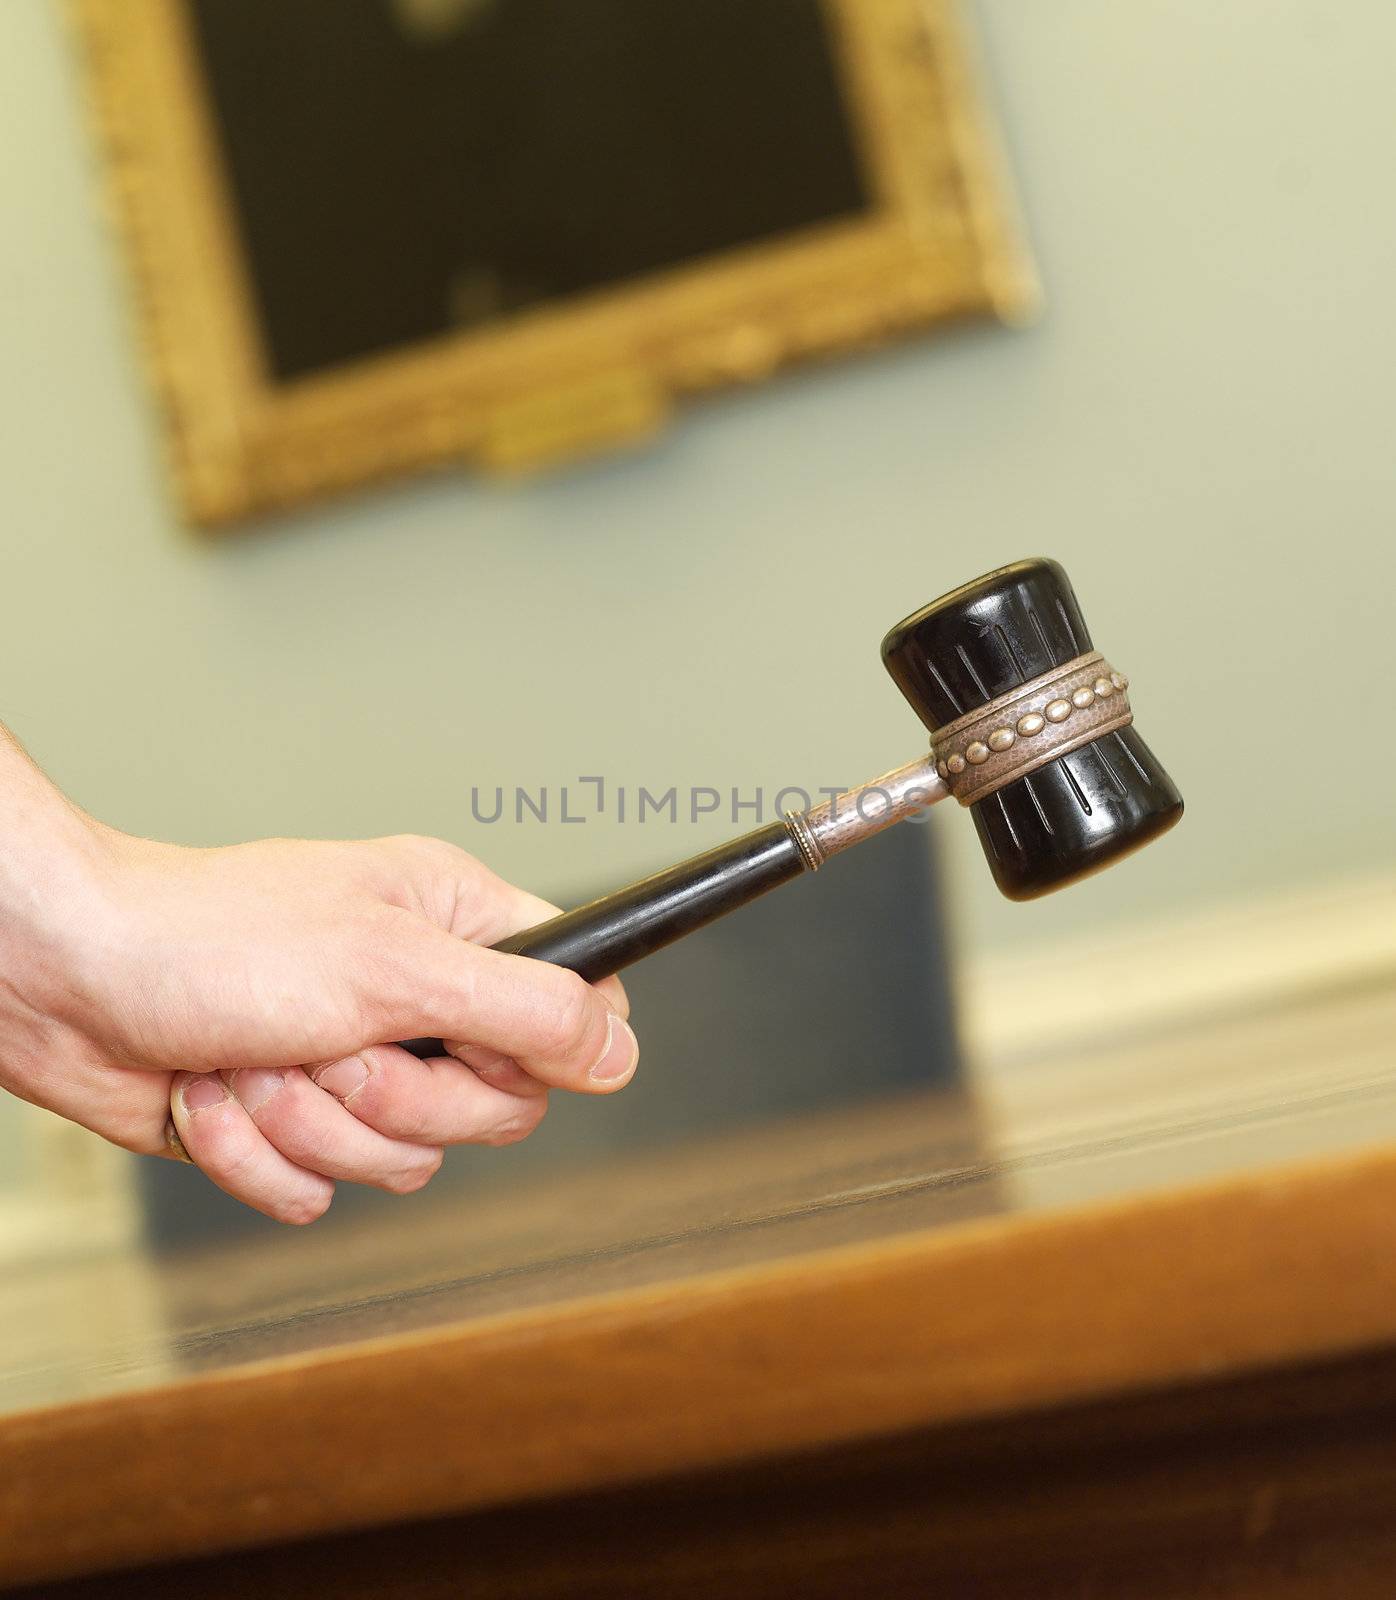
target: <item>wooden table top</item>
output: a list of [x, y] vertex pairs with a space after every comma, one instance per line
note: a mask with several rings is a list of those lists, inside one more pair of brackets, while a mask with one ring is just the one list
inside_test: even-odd
[[510, 1187], [413, 1203], [401, 1222], [292, 1231], [179, 1256], [142, 1251], [18, 1272], [0, 1288], [0, 1585], [430, 1516], [934, 1426], [1240, 1374], [1396, 1345], [1396, 994], [1361, 986], [1255, 1016], [1219, 1016], [1021, 1067], [976, 1094], [903, 1099]]

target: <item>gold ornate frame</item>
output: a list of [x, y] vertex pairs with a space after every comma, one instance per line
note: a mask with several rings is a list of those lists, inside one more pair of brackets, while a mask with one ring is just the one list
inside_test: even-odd
[[953, 0], [825, 0], [842, 61], [860, 150], [877, 201], [868, 215], [732, 251], [617, 288], [280, 385], [270, 380], [202, 80], [181, 0], [68, 0], [85, 52], [118, 217], [132, 260], [153, 375], [167, 411], [177, 483], [189, 518], [210, 526], [433, 464], [464, 460], [494, 470], [530, 468], [647, 436], [663, 423], [675, 400], [722, 385], [754, 382], [789, 364], [875, 343], [939, 321], [987, 315], [1015, 321], [1032, 312], [1036, 294], [1030, 263], [1014, 237]]

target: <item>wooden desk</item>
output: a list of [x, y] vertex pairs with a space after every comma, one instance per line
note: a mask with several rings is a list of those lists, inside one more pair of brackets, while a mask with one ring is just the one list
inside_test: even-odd
[[132, 1253], [21, 1277], [0, 1289], [0, 1585], [43, 1582], [45, 1595], [700, 1596], [1388, 1596], [1396, 1555], [1396, 995], [1372, 986], [1260, 1016], [1223, 1017], [1023, 1069], [980, 1099], [905, 1101], [464, 1201], [449, 1195], [404, 1213], [411, 1226], [308, 1230], [181, 1260]]

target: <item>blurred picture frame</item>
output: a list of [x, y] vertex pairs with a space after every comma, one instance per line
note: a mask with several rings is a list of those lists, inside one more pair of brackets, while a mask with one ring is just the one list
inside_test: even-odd
[[685, 398], [766, 379], [782, 369], [967, 318], [1024, 319], [1035, 306], [1035, 284], [976, 87], [970, 49], [951, 0], [449, 0], [70, 0], [119, 227], [132, 267], [149, 370], [164, 405], [176, 491], [188, 520], [211, 528], [425, 468], [460, 462], [498, 471], [530, 470], [650, 437]]

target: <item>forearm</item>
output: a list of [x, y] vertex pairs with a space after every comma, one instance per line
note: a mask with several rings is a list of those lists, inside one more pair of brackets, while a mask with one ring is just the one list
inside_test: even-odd
[[103, 830], [56, 788], [34, 763], [7, 728], [0, 723], [0, 903], [5, 896], [33, 894], [41, 881], [69, 873], [70, 868], [91, 855]]
[[89, 817], [47, 779], [4, 725], [0, 722], [0, 975], [12, 980], [20, 967], [32, 965], [36, 947], [46, 946], [58, 928], [83, 913], [82, 905], [94, 898], [102, 853], [109, 831]]
[[[0, 725], [0, 1002], [11, 1047], [0, 1061], [0, 1081], [22, 1093], [26, 1070], [39, 1067], [40, 1041], [71, 1015], [74, 991], [85, 984], [83, 954], [100, 946], [101, 864], [107, 832], [65, 798], [35, 765], [6, 728]], [[29, 1040], [31, 1050], [14, 1048], [17, 1035]]]

